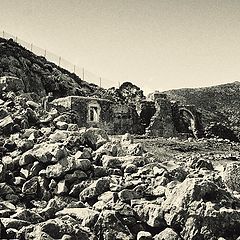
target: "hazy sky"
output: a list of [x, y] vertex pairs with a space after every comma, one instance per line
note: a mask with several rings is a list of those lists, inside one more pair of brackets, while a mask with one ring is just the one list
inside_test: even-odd
[[95, 73], [116, 83], [119, 82], [130, 81], [147, 91], [186, 87], [195, 87], [212, 85], [240, 80], [240, 0], [97, 0], [0, 0], [0, 28], [30, 42], [47, 49]]

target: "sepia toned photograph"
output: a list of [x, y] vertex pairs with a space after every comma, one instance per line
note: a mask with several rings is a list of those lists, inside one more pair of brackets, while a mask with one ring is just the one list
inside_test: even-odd
[[0, 239], [7, 240], [208, 240], [240, 240], [240, 0], [0, 0]]

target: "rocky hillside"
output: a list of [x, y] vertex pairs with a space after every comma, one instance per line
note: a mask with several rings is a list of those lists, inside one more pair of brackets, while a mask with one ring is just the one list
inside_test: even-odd
[[230, 83], [211, 87], [197, 88], [191, 88], [181, 89], [166, 91], [170, 99], [174, 100], [178, 100], [184, 104], [193, 104], [197, 106], [201, 110], [204, 124], [208, 124], [213, 121], [216, 122], [220, 122], [225, 124], [229, 126], [240, 126], [240, 121], [239, 117], [240, 109], [240, 97], [239, 93], [240, 89], [240, 82]]
[[[169, 139], [151, 139], [138, 142], [128, 134], [119, 137], [111, 138], [103, 130], [96, 128], [79, 128], [75, 123], [75, 117], [70, 113], [61, 113], [56, 110], [44, 112], [41, 106], [36, 103], [9, 92], [4, 98], [0, 98], [0, 221], [0, 239], [8, 239], [31, 240], [35, 239], [108, 240], [160, 240], [173, 239], [180, 240], [215, 239], [236, 240], [240, 235], [240, 186], [239, 143], [216, 139], [206, 139], [185, 141]], [[219, 163], [224, 160], [226, 162], [224, 171], [212, 162]]]
[[40, 96], [46, 96], [49, 92], [53, 92], [55, 97], [59, 97], [69, 95], [92, 95], [99, 87], [93, 84], [90, 84], [82, 80], [76, 75], [62, 68], [51, 62], [47, 61], [44, 57], [38, 56], [16, 43], [12, 39], [8, 40], [0, 38], [0, 76], [12, 76], [20, 78], [23, 82], [25, 87], [24, 92], [33, 92]]

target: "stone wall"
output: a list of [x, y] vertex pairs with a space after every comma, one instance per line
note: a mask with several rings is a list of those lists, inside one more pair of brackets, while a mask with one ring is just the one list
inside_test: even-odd
[[134, 104], [118, 104], [106, 99], [102, 99], [89, 97], [71, 96], [54, 100], [54, 103], [60, 112], [73, 111], [78, 115], [78, 125], [81, 127], [99, 127], [105, 130], [110, 134], [122, 134], [126, 133], [139, 134], [144, 134], [146, 133], [151, 136], [173, 137], [179, 135], [177, 133], [192, 134], [197, 138], [203, 136], [203, 129], [201, 121], [201, 115], [193, 105], [181, 105], [177, 102], [172, 102], [163, 94], [156, 94], [151, 96], [154, 101], [145, 101], [141, 102], [141, 107], [138, 113]]
[[143, 134], [144, 132], [144, 128], [141, 124], [140, 118], [138, 114], [137, 113], [136, 108], [134, 105], [120, 104], [114, 104], [113, 106], [112, 104], [113, 114], [114, 134], [123, 134], [129, 132], [127, 133]]
[[172, 108], [171, 103], [168, 99], [162, 98], [157, 98], [155, 101], [155, 105], [156, 111], [155, 115], [152, 117], [149, 125], [146, 129], [146, 133], [150, 135], [155, 136], [171, 137], [176, 135], [177, 133], [176, 129], [174, 125], [172, 114]]

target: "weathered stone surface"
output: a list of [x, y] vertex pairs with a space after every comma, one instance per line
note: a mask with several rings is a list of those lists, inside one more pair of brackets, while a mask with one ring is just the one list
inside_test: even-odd
[[101, 159], [103, 167], [108, 168], [120, 168], [122, 164], [122, 163], [119, 157], [114, 157], [105, 155], [102, 157], [102, 161]]
[[64, 180], [60, 180], [62, 181], [59, 181], [56, 187], [55, 192], [56, 194], [61, 195], [62, 195], [68, 192], [68, 189], [66, 185], [66, 181]]
[[34, 148], [26, 152], [24, 155], [29, 155], [33, 157], [34, 159], [44, 163], [48, 162], [52, 162], [53, 163], [58, 161], [62, 158], [66, 157], [67, 155], [66, 149], [61, 145], [59, 144], [48, 143], [44, 143], [42, 144], [38, 144], [34, 146]]
[[89, 146], [95, 150], [102, 146], [103, 145], [110, 140], [107, 134], [104, 130], [97, 128], [90, 128], [86, 130], [83, 135], [84, 140]]
[[19, 230], [24, 226], [26, 226], [30, 225], [30, 222], [29, 221], [25, 221], [11, 218], [0, 218], [0, 219], [2, 223], [6, 229], [11, 228], [13, 228]]
[[5, 183], [0, 183], [0, 196], [3, 197], [4, 197], [9, 194], [13, 194], [14, 193], [14, 189], [13, 191], [12, 187]]
[[105, 210], [103, 211], [102, 211], [94, 227], [94, 230], [97, 236], [101, 237], [103, 239], [113, 239], [120, 240], [125, 239], [127, 240], [134, 239], [134, 238], [127, 227], [124, 225], [122, 223], [117, 217], [114, 211], [109, 210]]
[[175, 231], [170, 228], [167, 228], [158, 234], [154, 236], [154, 240], [168, 240], [166, 239], [171, 240], [181, 240], [181, 239]]
[[161, 205], [150, 203], [146, 201], [138, 205], [134, 206], [134, 208], [133, 208], [138, 215], [141, 220], [149, 225], [149, 226], [154, 227], [158, 227], [162, 228], [167, 225], [166, 224], [163, 215], [163, 211]]
[[137, 236], [137, 240], [152, 240], [152, 234], [149, 232], [145, 231], [142, 231], [138, 232]]
[[64, 178], [66, 181], [66, 182], [70, 183], [69, 182], [71, 183], [77, 180], [80, 181], [88, 178], [87, 174], [84, 172], [80, 170], [76, 170], [72, 173], [66, 174]]
[[68, 173], [71, 171], [76, 170], [80, 170], [85, 171], [89, 170], [92, 166], [92, 163], [87, 159], [76, 159], [71, 157], [65, 158], [63, 158], [56, 163], [57, 164], [47, 166], [46, 171], [46, 177], [49, 178], [55, 178], [66, 175]]
[[123, 135], [122, 135], [121, 139], [121, 143], [124, 144], [129, 145], [127, 144], [132, 144], [133, 142], [133, 136], [131, 134], [127, 133]]
[[137, 192], [133, 190], [128, 189], [124, 189], [118, 193], [118, 196], [121, 201], [128, 201], [133, 199], [137, 199], [143, 197], [143, 194]]
[[137, 144], [132, 144], [128, 145], [127, 150], [127, 154], [129, 155], [136, 156], [140, 156], [144, 153], [143, 146], [139, 143], [135, 143]]
[[37, 195], [39, 190], [39, 185], [38, 178], [36, 177], [34, 177], [24, 183], [22, 187], [22, 192], [27, 195]]
[[26, 209], [24, 209], [17, 212], [17, 213], [11, 216], [11, 218], [16, 219], [17, 219], [30, 222], [34, 224], [41, 222], [45, 221], [44, 220], [41, 216], [33, 211]]
[[189, 165], [192, 168], [197, 169], [201, 169], [201, 168], [205, 169], [212, 170], [214, 169], [212, 163], [208, 160], [195, 158], [195, 159], [192, 160]]
[[92, 157], [91, 149], [89, 148], [83, 148], [83, 150], [81, 151], [77, 151], [75, 155], [75, 158], [78, 159], [91, 159]]
[[91, 209], [85, 208], [64, 208], [64, 209], [56, 213], [56, 216], [61, 216], [68, 215], [73, 217], [80, 221], [81, 225], [84, 226], [89, 227], [94, 226], [98, 218], [99, 214], [99, 212]]
[[105, 192], [109, 190], [109, 186], [110, 182], [108, 178], [104, 177], [97, 180], [96, 180], [89, 186], [82, 191], [80, 192], [79, 197], [81, 201], [85, 201], [96, 197]]
[[228, 164], [227, 164], [225, 169], [223, 173], [223, 178], [225, 183], [228, 188], [234, 191], [236, 191], [240, 192], [240, 163], [230, 163]]
[[74, 163], [72, 158], [62, 158], [58, 163], [51, 165], [47, 166], [46, 171], [46, 177], [49, 178], [56, 178], [64, 175], [68, 172], [74, 169]]
[[[2, 131], [4, 133], [11, 132], [11, 128], [13, 124], [14, 123], [12, 118], [10, 117], [12, 116], [7, 115], [9, 116], [6, 116], [2, 118], [0, 118], [0, 131]], [[1, 112], [0, 114], [1, 116]]]
[[65, 122], [59, 121], [56, 123], [56, 127], [61, 130], [67, 130], [68, 128], [68, 124]]

